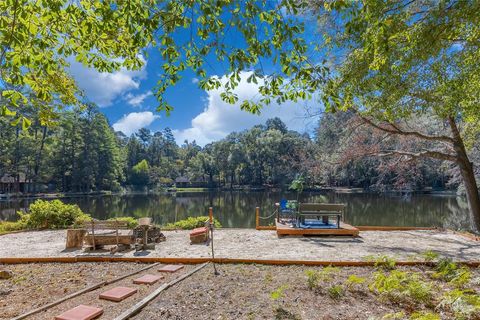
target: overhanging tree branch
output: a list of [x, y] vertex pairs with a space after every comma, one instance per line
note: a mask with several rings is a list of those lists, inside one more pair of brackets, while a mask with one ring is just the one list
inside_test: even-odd
[[417, 131], [409, 131], [401, 129], [394, 124], [389, 122], [387, 123], [388, 127], [380, 125], [376, 123], [367, 117], [361, 115], [357, 113], [360, 118], [366, 123], [377, 129], [387, 133], [396, 134], [407, 136], [413, 136], [425, 140], [430, 141], [445, 142], [452, 143], [454, 142], [452, 138], [448, 136], [443, 135], [439, 136], [428, 135]]
[[377, 154], [377, 155], [382, 157], [393, 156], [397, 155], [398, 156], [406, 156], [411, 158], [412, 159], [424, 158], [427, 157], [441, 160], [445, 160], [455, 162], [459, 159], [453, 155], [436, 151], [428, 150], [417, 152], [410, 152], [398, 150], [388, 150], [390, 151], [385, 151]]

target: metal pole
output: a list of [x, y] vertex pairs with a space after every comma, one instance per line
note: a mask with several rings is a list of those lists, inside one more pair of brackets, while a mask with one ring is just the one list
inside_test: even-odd
[[210, 243], [211, 245], [212, 261], [213, 259], [212, 264], [214, 269], [214, 273], [215, 275], [219, 275], [219, 273], [217, 270], [216, 265], [214, 261], [215, 258], [214, 253], [214, 233], [213, 212], [213, 208], [211, 207], [209, 207], [209, 227], [211, 235], [211, 239]]

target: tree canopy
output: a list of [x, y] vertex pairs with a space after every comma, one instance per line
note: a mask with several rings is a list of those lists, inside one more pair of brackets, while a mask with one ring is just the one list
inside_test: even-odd
[[476, 62], [480, 59], [480, 3], [476, 1], [373, 1], [351, 2], [336, 1], [330, 5], [319, 7], [319, 17], [323, 19], [321, 29], [326, 40], [325, 48], [332, 54], [339, 54], [341, 63], [335, 66], [335, 73], [327, 80], [324, 97], [327, 109], [332, 110], [340, 109], [344, 110], [353, 108], [379, 119], [391, 122], [424, 114], [434, 115], [444, 119], [451, 117], [460, 117], [467, 123], [479, 124], [480, 118], [478, 111], [480, 65]]
[[[319, 70], [316, 66], [301, 68], [305, 60], [306, 42], [300, 35], [303, 31], [303, 24], [296, 19], [285, 18], [282, 12], [297, 13], [299, 8], [297, 1], [283, 0], [278, 3], [264, 0], [224, 1], [205, 0], [201, 1], [182, 0], [170, 1], [145, 0], [127, 1], [69, 1], [63, 0], [45, 1], [10, 0], [0, 3], [0, 70], [2, 105], [0, 115], [14, 117], [13, 125], [22, 122], [25, 129], [32, 121], [22, 112], [27, 105], [41, 109], [40, 120], [46, 123], [55, 118], [56, 112], [66, 105], [78, 105], [82, 103], [81, 93], [69, 72], [69, 65], [73, 59], [101, 72], [112, 72], [121, 68], [136, 69], [141, 67], [147, 46], [152, 46], [159, 50], [163, 63], [155, 93], [159, 103], [158, 110], [172, 111], [172, 107], [164, 98], [163, 93], [181, 79], [182, 71], [190, 69], [203, 79], [199, 82], [200, 88], [209, 89], [223, 87], [222, 99], [232, 103], [239, 99], [233, 91], [240, 80], [239, 72], [249, 69], [256, 70], [247, 81], [257, 82], [259, 77], [265, 79], [261, 89], [263, 97], [261, 103], [269, 103], [273, 95], [281, 100], [304, 98], [306, 92], [293, 90], [281, 92], [279, 88], [287, 81], [292, 85], [311, 80], [310, 73]], [[206, 65], [211, 57], [226, 63], [225, 73], [230, 75], [226, 83], [220, 83], [219, 79], [208, 75]], [[280, 73], [266, 74], [261, 65], [262, 57], [282, 67]], [[258, 113], [260, 104], [244, 101], [241, 108]], [[228, 33], [235, 33], [242, 40], [234, 42], [228, 40]]]
[[[480, 5], [479, 1], [433, 0], [416, 1], [404, 0], [384, 1], [366, 0], [361, 2], [349, 1], [312, 1], [310, 5], [320, 20], [320, 31], [324, 39], [323, 48], [328, 56], [334, 56], [338, 59], [322, 90], [323, 100], [327, 111], [351, 110], [359, 114], [366, 124], [384, 133], [386, 137], [400, 135], [427, 143], [414, 153], [409, 147], [383, 150], [380, 154], [386, 156], [401, 156], [408, 160], [420, 157], [428, 157], [450, 161], [459, 166], [466, 189], [473, 224], [480, 229], [480, 199], [472, 162], [469, 158], [466, 141], [480, 132], [480, 115], [479, 111], [480, 91], [480, 67], [477, 62], [480, 57]], [[424, 127], [412, 129], [411, 125], [426, 115], [435, 117], [441, 124], [427, 132]], [[444, 126], [450, 128], [445, 133]]]

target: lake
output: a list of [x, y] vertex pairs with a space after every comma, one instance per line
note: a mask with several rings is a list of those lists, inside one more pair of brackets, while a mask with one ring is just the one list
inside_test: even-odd
[[[296, 199], [296, 194], [291, 193], [275, 192], [215, 191], [217, 192], [202, 192], [152, 195], [140, 194], [92, 196], [62, 198], [64, 202], [78, 204], [83, 211], [92, 214], [95, 218], [104, 219], [117, 216], [152, 217], [156, 223], [162, 224], [183, 219], [189, 216], [207, 215], [209, 206], [214, 207], [214, 215], [224, 227], [249, 228], [255, 227], [255, 207], [260, 207], [262, 216], [269, 216], [274, 211], [274, 204], [282, 198], [291, 199]], [[469, 227], [466, 199], [447, 194], [416, 194], [404, 195], [365, 193], [305, 192], [300, 197], [300, 202], [323, 202], [346, 203], [347, 207], [345, 217], [346, 222], [355, 225], [388, 226], [403, 226], [463, 228]], [[20, 200], [0, 201], [0, 220], [16, 220], [15, 211], [26, 207], [35, 199], [24, 199]], [[274, 222], [273, 218], [265, 221], [265, 225]]]

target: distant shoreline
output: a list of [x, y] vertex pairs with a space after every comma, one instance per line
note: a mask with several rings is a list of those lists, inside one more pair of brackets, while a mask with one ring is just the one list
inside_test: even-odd
[[[227, 188], [168, 188], [162, 191], [131, 191], [113, 192], [109, 191], [87, 192], [73, 192], [63, 193], [59, 192], [30, 194], [0, 194], [0, 201], [14, 200], [19, 199], [52, 199], [65, 198], [84, 197], [107, 196], [138, 195], [159, 195], [164, 194], [187, 193], [223, 192], [262, 192], [266, 191], [273, 192], [282, 192], [295, 193], [287, 189], [283, 189], [279, 187], [269, 188], [271, 187], [238, 187], [233, 189]], [[430, 189], [424, 190], [395, 190], [377, 191], [360, 188], [332, 187], [325, 187], [323, 188], [315, 188], [305, 189], [304, 192], [333, 192], [341, 194], [346, 193], [350, 194], [354, 193], [363, 194], [385, 194], [389, 195], [394, 194], [420, 194], [443, 195], [455, 196], [458, 194], [453, 190], [434, 190]]]

